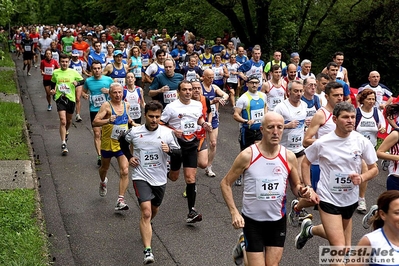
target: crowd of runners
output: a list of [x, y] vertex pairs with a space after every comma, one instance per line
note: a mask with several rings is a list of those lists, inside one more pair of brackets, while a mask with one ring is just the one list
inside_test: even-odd
[[[335, 52], [325, 68], [313, 75], [311, 60], [301, 59], [297, 51], [290, 54], [288, 63], [283, 62], [281, 51], [275, 51], [270, 61], [264, 62], [260, 45], [244, 47], [234, 32], [225, 31], [211, 42], [195, 36], [187, 30], [170, 35], [166, 30], [121, 30], [115, 26], [59, 25], [53, 26], [42, 25], [16, 28], [12, 36], [18, 59], [22, 56], [24, 70], [29, 77], [32, 67], [41, 69], [47, 102], [42, 104], [51, 112], [55, 101], [60, 123], [59, 128], [62, 155], [67, 155], [69, 130], [74, 114], [76, 122], [82, 122], [80, 103], [81, 99], [89, 101], [95, 156], [100, 176], [99, 195], [104, 198], [107, 193], [107, 173], [112, 157], [116, 157], [120, 170], [119, 194], [115, 206], [116, 211], [129, 210], [124, 198], [129, 182], [129, 170], [141, 211], [140, 228], [144, 249], [144, 265], [155, 261], [151, 246], [152, 230], [151, 221], [156, 215], [163, 200], [167, 179], [177, 180], [182, 166], [186, 186], [183, 196], [187, 198], [188, 213], [186, 223], [202, 222], [203, 216], [195, 207], [197, 191], [196, 186], [197, 167], [202, 168], [209, 177], [224, 176], [221, 182], [222, 193], [232, 217], [232, 224], [235, 229], [244, 228], [233, 251], [235, 265], [278, 265], [282, 257], [287, 223], [300, 229], [294, 245], [301, 250], [314, 235], [327, 239], [331, 246], [346, 246], [350, 255], [352, 224], [352, 216], [355, 211], [364, 214], [363, 226], [368, 229], [373, 222], [376, 230], [362, 238], [360, 245], [374, 247], [390, 247], [395, 250], [394, 257], [399, 260], [399, 228], [398, 224], [399, 202], [399, 171], [397, 165], [399, 157], [399, 105], [395, 101], [389, 88], [380, 83], [380, 73], [370, 68], [369, 78], [355, 96], [350, 86], [348, 70], [344, 66], [344, 53]], [[225, 176], [213, 168], [217, 147], [220, 108], [232, 108], [231, 114], [240, 127], [239, 139], [240, 151], [230, 170]], [[378, 204], [367, 208], [365, 196], [368, 181], [378, 175], [377, 158], [383, 159], [383, 168], [388, 169], [387, 190], [378, 200]], [[232, 185], [243, 186], [242, 210], [237, 210], [232, 193]], [[305, 210], [311, 207], [318, 210], [322, 223], [313, 226], [312, 215]], [[286, 201], [288, 183], [295, 198], [289, 205]], [[153, 100], [146, 102], [144, 96], [149, 96]], [[386, 139], [378, 146], [378, 138]]]

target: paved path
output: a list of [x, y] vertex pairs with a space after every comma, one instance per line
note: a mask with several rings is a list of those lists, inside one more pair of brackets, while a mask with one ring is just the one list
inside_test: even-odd
[[[22, 71], [22, 61], [17, 59], [18, 76], [27, 118], [30, 127], [35, 157], [42, 163], [36, 168], [40, 187], [40, 191], [50, 244], [51, 255], [55, 265], [118, 265], [142, 265], [143, 253], [139, 230], [139, 208], [130, 182], [126, 199], [131, 209], [121, 213], [114, 213], [114, 206], [117, 196], [118, 177], [116, 160], [114, 161], [108, 175], [109, 181], [107, 197], [101, 198], [98, 194], [99, 179], [88, 111], [87, 102], [83, 100], [82, 109], [83, 122], [72, 124], [68, 145], [69, 155], [62, 158], [58, 128], [58, 117], [55, 109], [51, 112], [46, 111], [47, 104], [39, 70], [32, 68], [30, 78]], [[198, 194], [196, 207], [204, 216], [203, 222], [188, 226], [184, 221], [187, 214], [187, 202], [181, 195], [185, 187], [182, 177], [174, 183], [168, 183], [165, 198], [159, 213], [153, 222], [153, 240], [152, 245], [156, 261], [155, 265], [182, 265], [186, 266], [207, 265], [233, 265], [231, 251], [239, 232], [232, 228], [230, 216], [220, 192], [219, 183], [221, 179], [228, 170], [239, 150], [237, 139], [238, 133], [238, 125], [231, 117], [231, 107], [224, 107], [221, 112], [221, 124], [217, 154], [213, 169], [218, 174], [216, 178], [205, 177], [203, 169], [198, 171]], [[286, 245], [281, 265], [318, 265], [318, 246], [327, 245], [327, 241], [314, 237], [300, 252], [294, 248], [294, 239], [299, 230], [288, 225]], [[370, 182], [367, 196], [368, 204], [374, 202], [378, 195], [385, 190], [385, 171], [377, 179]], [[357, 243], [361, 236], [367, 232], [361, 226], [361, 215], [354, 214], [354, 224], [353, 243]], [[233, 187], [236, 203], [240, 206], [242, 187]], [[315, 217], [314, 222], [319, 223], [318, 212], [312, 211]], [[292, 198], [291, 192], [288, 197], [289, 203]]]

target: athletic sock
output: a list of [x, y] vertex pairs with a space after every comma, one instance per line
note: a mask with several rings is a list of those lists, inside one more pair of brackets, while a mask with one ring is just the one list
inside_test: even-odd
[[306, 230], [308, 231], [308, 235], [313, 236], [312, 230], [313, 228], [313, 226], [311, 226]]
[[195, 205], [196, 195], [196, 183], [191, 183], [193, 184], [187, 184], [186, 187], [186, 191], [188, 204], [189, 212], [193, 209]]

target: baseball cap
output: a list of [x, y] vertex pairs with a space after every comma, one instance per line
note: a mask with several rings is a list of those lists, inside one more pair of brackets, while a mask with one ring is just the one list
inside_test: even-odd
[[254, 75], [250, 75], [247, 80], [247, 82], [253, 80], [257, 80], [255, 81], [259, 82], [259, 80], [258, 76]]
[[158, 38], [157, 41], [163, 41], [163, 39], [162, 38]]
[[134, 41], [140, 41], [140, 38], [136, 36], [134, 39]]
[[74, 49], [76, 50], [73, 50], [71, 55], [74, 56], [79, 56], [79, 54], [78, 50]]
[[180, 41], [180, 42], [177, 43], [178, 46], [184, 46], [184, 43]]
[[91, 36], [94, 35], [90, 32], [86, 34], [89, 36]]
[[113, 57], [114, 56], [123, 55], [122, 51], [120, 50], [115, 50], [114, 53]]
[[297, 56], [299, 57], [299, 53], [295, 52], [291, 53], [291, 58], [293, 58]]
[[212, 47], [209, 45], [205, 45], [205, 49], [210, 49]]

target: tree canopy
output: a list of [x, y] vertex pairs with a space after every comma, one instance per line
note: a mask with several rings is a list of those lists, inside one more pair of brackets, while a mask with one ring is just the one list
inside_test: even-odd
[[201, 1], [179, 0], [81, 0], [66, 0], [62, 1], [50, 0], [3, 0], [0, 5], [0, 24], [4, 25], [10, 21], [14, 24], [44, 23], [48, 24], [65, 23], [82, 23], [110, 25], [114, 24], [122, 28], [167, 28], [169, 32], [181, 31], [185, 28], [191, 31], [197, 36], [203, 36], [208, 39], [212, 39], [223, 34], [223, 29], [234, 30], [246, 46], [261, 45], [264, 59], [269, 60], [274, 50], [281, 50], [286, 62], [291, 52], [299, 52], [302, 59], [311, 59], [313, 72], [318, 73], [331, 59], [333, 53], [340, 51], [345, 53], [344, 65], [348, 69], [351, 85], [358, 86], [367, 81], [368, 72], [375, 69], [381, 73], [381, 81], [395, 91], [398, 83], [394, 77], [398, 64], [397, 56], [399, 57], [396, 26], [399, 21], [399, 0], [302, 0], [295, 1], [287, 0], [211, 0]]

